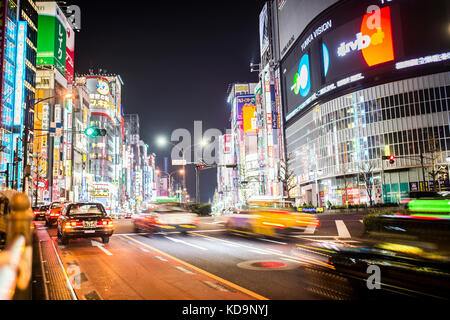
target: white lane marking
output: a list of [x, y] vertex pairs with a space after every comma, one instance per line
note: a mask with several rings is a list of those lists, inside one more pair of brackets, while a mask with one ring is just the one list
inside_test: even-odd
[[268, 255], [269, 253], [256, 250], [248, 250], [251, 252], [264, 255]]
[[216, 221], [214, 222], [209, 222], [204, 224], [208, 224], [213, 225], [218, 224], [222, 224], [225, 222], [221, 221]]
[[[215, 229], [211, 230], [200, 230], [188, 231], [188, 233], [200, 233], [217, 232], [224, 231], [227, 229]], [[181, 234], [181, 232], [177, 231], [173, 231], [171, 232], [158, 232], [153, 234], [158, 235], [176, 234]], [[137, 235], [135, 234], [130, 234], [133, 235]]]
[[283, 253], [283, 251], [274, 249], [263, 249], [271, 252], [279, 253]]
[[345, 224], [342, 220], [336, 220], [335, 222], [338, 232], [340, 238], [351, 238], [351, 236]]
[[188, 274], [194, 274], [196, 273], [192, 272], [191, 271], [180, 266], [177, 266], [174, 268], [180, 271]]
[[114, 234], [112, 235], [113, 237], [118, 236], [129, 236], [142, 235], [146, 235], [149, 233], [122, 233], [120, 234]]
[[308, 225], [306, 229], [304, 230], [304, 234], [314, 234], [316, 229], [316, 225]]
[[216, 290], [225, 292], [229, 292], [229, 290], [222, 286], [217, 283], [217, 284], [210, 281], [204, 281], [202, 280], [203, 283], [212, 288]]
[[283, 245], [287, 245], [287, 243], [283, 242], [281, 242], [269, 239], [262, 238], [258, 238], [258, 240], [269, 242], [270, 242]]
[[140, 250], [144, 252], [148, 253], [151, 251], [145, 248], [139, 247]]
[[205, 248], [198, 246], [194, 244], [192, 244], [182, 240], [173, 238], [172, 237], [164, 236], [166, 238], [174, 242], [181, 243], [182, 243], [189, 246], [206, 251], [209, 249]]
[[158, 259], [165, 262], [166, 262], [170, 261], [162, 257], [158, 256], [154, 256], [154, 258]]
[[104, 245], [96, 241], [92, 240], [91, 241], [92, 246], [98, 247], [100, 249], [106, 254], [110, 256], [114, 255], [113, 254], [102, 246]]
[[282, 260], [295, 263], [300, 264], [307, 264], [304, 262], [295, 260], [287, 258], [279, 258]]
[[315, 238], [320, 239], [324, 238], [325, 239], [327, 238], [338, 239], [342, 237], [338, 236], [318, 236], [302, 235], [297, 235], [299, 236], [294, 236], [294, 238], [300, 238], [313, 239]]

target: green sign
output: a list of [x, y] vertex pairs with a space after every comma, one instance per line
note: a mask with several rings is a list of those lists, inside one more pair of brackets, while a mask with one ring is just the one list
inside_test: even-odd
[[67, 36], [66, 31], [63, 25], [57, 17], [49, 15], [39, 15], [38, 20], [38, 32], [37, 55], [37, 66], [50, 65], [55, 66], [60, 71], [63, 76], [65, 76], [66, 55], [66, 38]]

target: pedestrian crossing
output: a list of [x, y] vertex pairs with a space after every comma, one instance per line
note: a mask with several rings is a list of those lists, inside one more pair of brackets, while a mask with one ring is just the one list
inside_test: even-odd
[[339, 220], [325, 220], [321, 222], [320, 227], [313, 226], [309, 226], [300, 234], [294, 237], [299, 238], [318, 238], [316, 239], [324, 238], [324, 239], [328, 238], [332, 239], [336, 238], [341, 239], [350, 239], [355, 236], [359, 236], [363, 231], [363, 220], [353, 220], [349, 221]]

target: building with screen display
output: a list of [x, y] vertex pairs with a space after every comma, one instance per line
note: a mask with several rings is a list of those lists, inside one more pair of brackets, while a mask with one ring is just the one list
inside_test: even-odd
[[[449, 2], [442, 0], [427, 2], [416, 0], [403, 0], [374, 2], [357, 0], [323, 1], [311, 5], [308, 0], [271, 1], [271, 18], [275, 32], [271, 42], [274, 48], [274, 68], [281, 73], [282, 102], [284, 115], [286, 153], [294, 156], [293, 167], [297, 187], [293, 195], [298, 202], [324, 206], [329, 200], [333, 205], [366, 203], [399, 202], [411, 191], [424, 190], [446, 190], [450, 188], [448, 177], [448, 158], [450, 154], [450, 62]], [[294, 12], [309, 16], [308, 23], [300, 32], [292, 21]], [[391, 162], [382, 158], [390, 156], [396, 157]]]
[[90, 100], [90, 118], [89, 127], [94, 127], [106, 130], [106, 136], [90, 137], [88, 143], [89, 156], [87, 165], [89, 173], [87, 179], [89, 200], [103, 203], [108, 210], [114, 210], [119, 208], [122, 199], [121, 194], [120, 184], [122, 180], [122, 147], [124, 139], [124, 125], [121, 101], [121, 92], [123, 84], [121, 77], [118, 75], [94, 74], [82, 76], [74, 78], [77, 84], [86, 86]]

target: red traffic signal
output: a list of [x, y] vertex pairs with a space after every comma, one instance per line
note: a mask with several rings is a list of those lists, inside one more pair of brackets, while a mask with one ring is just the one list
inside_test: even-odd
[[389, 158], [389, 160], [390, 164], [394, 164], [395, 162], [395, 156], [394, 155], [390, 155]]

